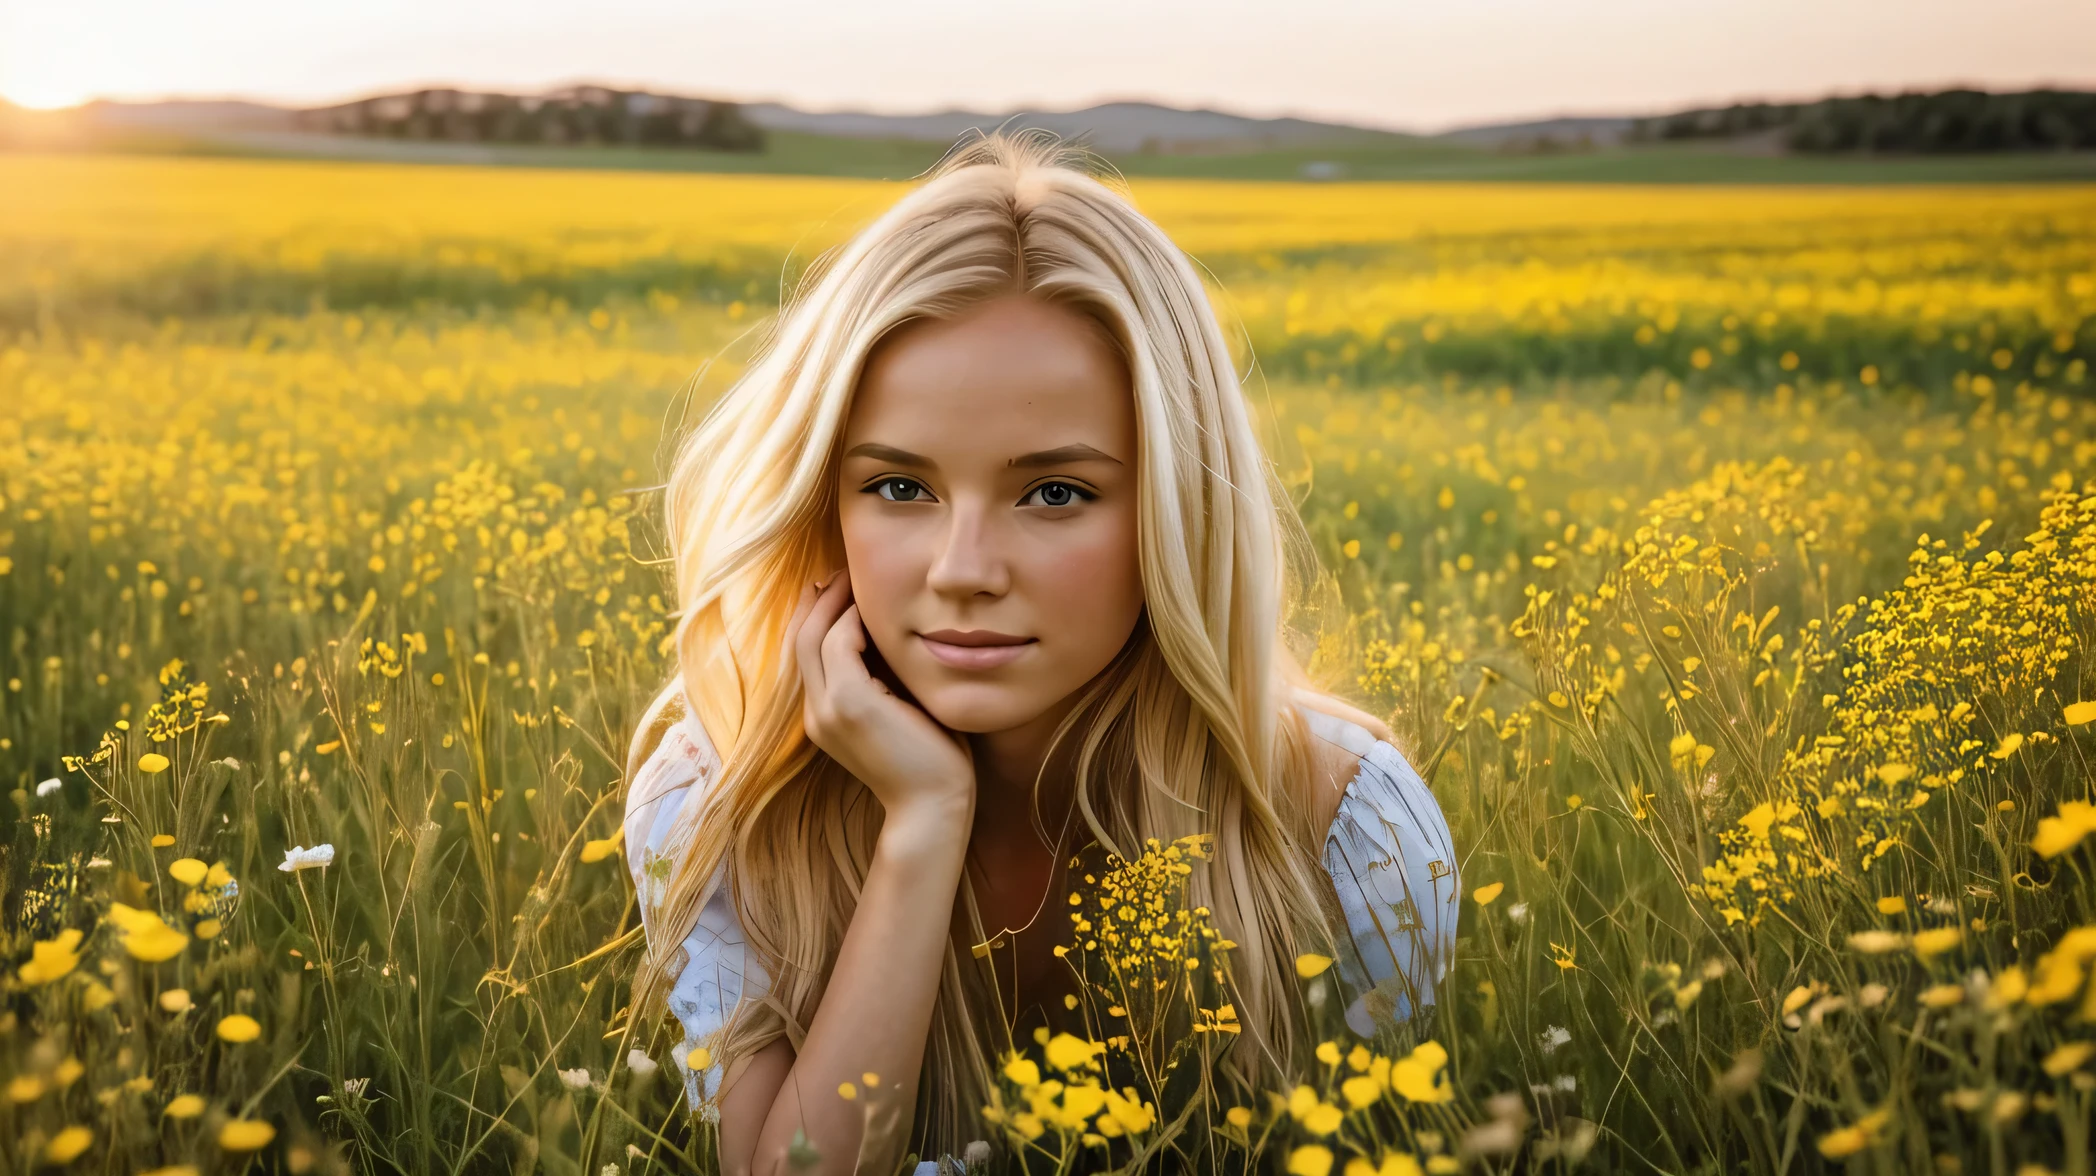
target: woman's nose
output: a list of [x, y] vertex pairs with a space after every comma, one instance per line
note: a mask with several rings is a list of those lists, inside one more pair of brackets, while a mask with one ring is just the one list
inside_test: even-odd
[[999, 549], [998, 537], [988, 511], [983, 505], [961, 502], [948, 515], [948, 524], [941, 538], [941, 549], [932, 562], [927, 577], [927, 586], [935, 592], [953, 596], [1002, 595], [1010, 588], [1009, 568]]

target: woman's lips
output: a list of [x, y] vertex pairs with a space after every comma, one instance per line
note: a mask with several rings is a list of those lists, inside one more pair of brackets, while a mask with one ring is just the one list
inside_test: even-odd
[[1035, 639], [982, 630], [971, 631], [939, 630], [918, 635], [932, 656], [950, 668], [965, 670], [986, 670], [1009, 664], [1023, 655], [1037, 643]]

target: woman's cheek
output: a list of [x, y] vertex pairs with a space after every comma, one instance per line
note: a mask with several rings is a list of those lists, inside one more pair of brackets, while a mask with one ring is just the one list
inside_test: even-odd
[[925, 576], [916, 552], [919, 538], [908, 521], [882, 517], [877, 511], [855, 512], [847, 510], [839, 515], [846, 561], [851, 574], [853, 598], [864, 626], [878, 648], [897, 649], [903, 633], [900, 620], [912, 592], [923, 584]]
[[1101, 519], [1099, 528], [1043, 554], [1036, 572], [1041, 589], [1036, 600], [1051, 631], [1069, 635], [1069, 652], [1083, 659], [1086, 678], [1102, 669], [1121, 648], [1140, 614], [1142, 594], [1133, 520]]

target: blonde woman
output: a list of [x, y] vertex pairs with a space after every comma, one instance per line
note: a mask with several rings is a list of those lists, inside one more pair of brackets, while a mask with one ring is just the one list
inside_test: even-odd
[[[667, 487], [667, 520], [680, 612], [677, 673], [636, 734], [625, 823], [649, 946], [636, 1007], [668, 1005], [685, 1032], [676, 1054], [695, 1108], [714, 1119], [725, 1172], [854, 1171], [892, 1172], [908, 1153], [973, 1160], [998, 1054], [1063, 1016], [1064, 863], [1086, 841], [1132, 857], [1147, 838], [1212, 833], [1215, 859], [1192, 883], [1229, 940], [1242, 1033], [1230, 1061], [1246, 1078], [1279, 1081], [1304, 1037], [1293, 962], [1300, 952], [1332, 953], [1354, 996], [1346, 1018], [1362, 1034], [1429, 1002], [1455, 939], [1458, 874], [1443, 814], [1378, 721], [1310, 687], [1282, 640], [1309, 543], [1259, 446], [1225, 340], [1191, 263], [1122, 191], [1090, 176], [1050, 140], [997, 135], [968, 145], [832, 256], [782, 315], [766, 350], [685, 441]], [[880, 1088], [843, 1098], [872, 1074]]]

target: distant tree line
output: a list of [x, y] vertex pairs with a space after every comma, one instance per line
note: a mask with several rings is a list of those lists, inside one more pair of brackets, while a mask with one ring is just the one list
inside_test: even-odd
[[748, 119], [736, 103], [579, 85], [544, 95], [528, 96], [435, 89], [388, 95], [298, 112], [298, 126], [310, 131], [416, 140], [487, 143], [598, 144], [700, 148], [725, 151], [762, 152], [766, 141], [764, 129]]
[[1737, 138], [1771, 133], [1794, 151], [1809, 153], [1875, 152], [1896, 153], [1964, 153], [2096, 149], [2096, 92], [2045, 90], [1998, 94], [1973, 90], [1950, 90], [1941, 92], [1835, 98], [1800, 104], [1743, 103], [1719, 109], [1693, 110], [1635, 121], [1628, 137], [1633, 141], [1648, 142]]

